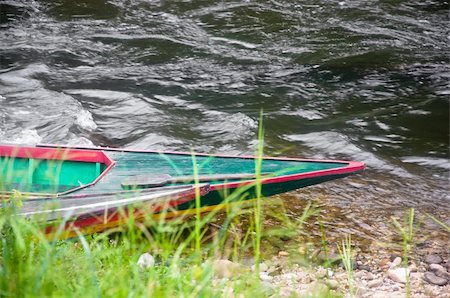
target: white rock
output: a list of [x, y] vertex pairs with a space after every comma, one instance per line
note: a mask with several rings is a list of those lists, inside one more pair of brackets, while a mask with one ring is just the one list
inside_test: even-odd
[[139, 258], [137, 262], [137, 265], [142, 269], [146, 269], [154, 266], [155, 262], [155, 261], [154, 257], [151, 254], [147, 253], [143, 253]]
[[290, 273], [286, 273], [281, 275], [280, 274], [280, 278], [284, 279], [285, 280], [293, 280], [297, 281], [301, 279], [301, 275], [300, 274]]
[[273, 277], [264, 272], [260, 272], [260, 279], [263, 281], [268, 281], [266, 282], [273, 280]]
[[390, 269], [397, 267], [401, 264], [402, 260], [400, 257], [396, 257], [390, 265]]
[[403, 268], [394, 268], [396, 269], [391, 269], [387, 271], [387, 274], [390, 279], [396, 282], [401, 283], [406, 283], [407, 276], [410, 274], [409, 269]]
[[329, 288], [334, 290], [338, 288], [339, 284], [339, 282], [335, 280], [329, 280], [328, 279], [327, 284]]

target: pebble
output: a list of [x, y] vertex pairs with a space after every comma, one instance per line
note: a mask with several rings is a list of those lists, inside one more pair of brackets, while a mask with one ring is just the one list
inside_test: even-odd
[[423, 280], [427, 281], [429, 283], [436, 285], [442, 286], [447, 284], [448, 280], [435, 275], [434, 273], [430, 272], [426, 272], [423, 276]]
[[358, 265], [358, 269], [360, 270], [364, 270], [370, 272], [371, 270], [370, 266], [366, 265]]
[[424, 260], [426, 264], [438, 264], [442, 263], [443, 260], [442, 259], [439, 255], [435, 254], [430, 254], [432, 255], [427, 255]]
[[355, 289], [356, 294], [357, 296], [361, 296], [367, 293], [368, 291], [368, 289], [361, 285], [357, 285]]
[[372, 292], [370, 296], [372, 298], [385, 298], [389, 297], [390, 298], [404, 298], [405, 296], [404, 294], [396, 292], [384, 291], [378, 291], [372, 294]]
[[400, 257], [396, 257], [392, 262], [390, 265], [389, 269], [390, 267], [390, 269], [398, 267], [402, 262], [402, 259]]
[[406, 277], [409, 276], [409, 269], [401, 268], [396, 268], [394, 269], [389, 269], [387, 272], [388, 277], [392, 280], [399, 283], [406, 283]]
[[316, 272], [316, 276], [318, 279], [322, 279], [326, 277], [328, 272], [327, 271], [325, 268], [321, 267], [319, 267]]
[[446, 269], [442, 266], [438, 264], [430, 264], [429, 268], [431, 271], [442, 272], [446, 272]]
[[222, 260], [214, 260], [212, 263], [212, 267], [215, 277], [220, 278], [230, 278], [234, 276], [238, 273], [242, 271], [242, 265], [225, 259], [220, 259]]
[[444, 265], [444, 266], [447, 270], [447, 272], [450, 272], [450, 261], [447, 261]]
[[279, 251], [278, 256], [281, 257], [285, 257], [289, 256], [289, 252], [285, 251]]
[[365, 277], [366, 280], [372, 280], [376, 278], [376, 277], [373, 273], [369, 272], [367, 272], [364, 277]]
[[273, 267], [270, 267], [267, 271], [268, 274], [272, 276], [279, 275], [281, 273], [282, 269], [282, 267], [277, 267], [271, 266]]
[[412, 272], [417, 272], [418, 270], [417, 266], [413, 263], [408, 267], [411, 273]]
[[365, 277], [366, 273], [365, 271], [358, 271], [354, 273], [354, 277], [358, 279], [361, 279]]
[[138, 258], [137, 265], [142, 269], [146, 269], [154, 266], [155, 262], [155, 261], [154, 257], [150, 254], [148, 253], [144, 253]]
[[[269, 268], [267, 264], [263, 262], [262, 263], [261, 262], [259, 266], [259, 270], [260, 272], [264, 272], [268, 271]], [[255, 271], [256, 269], [256, 265], [252, 265], [251, 268], [252, 271]]]
[[264, 272], [260, 272], [260, 276], [259, 274], [261, 281], [268, 281], [266, 282], [273, 280], [273, 277]]
[[370, 288], [375, 288], [381, 286], [383, 284], [383, 280], [381, 279], [374, 279], [376, 280], [372, 280], [368, 282], [367, 286]]
[[335, 280], [328, 280], [327, 283], [326, 283], [329, 288], [334, 290], [338, 288], [339, 284], [339, 282]]

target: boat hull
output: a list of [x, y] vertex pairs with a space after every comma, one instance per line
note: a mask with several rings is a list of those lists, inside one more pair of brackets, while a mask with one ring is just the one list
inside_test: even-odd
[[[62, 160], [66, 157], [70, 163], [83, 163], [77, 168], [86, 168], [85, 163], [103, 164], [102, 170], [86, 184], [75, 187], [68, 192], [56, 193], [52, 195], [63, 199], [71, 195], [84, 196], [90, 196], [94, 194], [117, 195], [124, 192], [154, 187], [156, 185], [163, 187], [169, 187], [185, 185], [192, 185], [209, 179], [210, 191], [201, 196], [200, 205], [205, 210], [209, 210], [216, 206], [250, 200], [258, 196], [267, 197], [336, 179], [360, 172], [364, 169], [364, 164], [360, 162], [327, 160], [315, 160], [291, 158], [216, 155], [182, 152], [145, 151], [95, 147], [69, 147], [53, 145], [39, 145], [35, 147], [11, 146], [0, 146], [0, 156], [5, 164], [5, 156], [12, 158], [13, 153], [18, 152], [21, 158], [30, 157], [30, 164], [34, 165], [39, 171], [30, 166], [25, 166], [25, 178], [17, 174], [12, 175], [16, 181], [27, 181], [27, 177], [32, 176], [32, 181], [43, 181], [38, 177], [34, 178], [51, 164], [46, 159]], [[174, 206], [175, 210], [182, 211], [190, 210], [195, 207], [191, 200]], [[2, 194], [10, 194], [14, 189], [5, 189]], [[0, 175], [8, 176], [7, 171], [3, 170]], [[24, 162], [13, 161], [13, 166]], [[39, 164], [44, 163], [45, 167]]]

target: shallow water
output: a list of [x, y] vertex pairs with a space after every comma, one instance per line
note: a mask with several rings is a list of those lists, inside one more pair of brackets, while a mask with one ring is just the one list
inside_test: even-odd
[[[126, 1], [86, 0], [80, 1], [58, 0], [0, 1], [0, 143], [60, 143], [149, 149], [188, 150], [234, 154], [250, 154], [254, 152], [260, 110], [264, 112], [266, 154], [365, 161], [369, 167], [363, 175], [318, 186], [285, 197], [293, 211], [297, 201], [321, 196], [324, 210], [338, 210], [339, 214], [324, 218], [340, 234], [342, 224], [346, 225], [345, 231], [352, 232], [367, 221], [373, 226], [389, 220], [389, 216], [402, 214], [408, 206], [437, 215], [443, 221], [449, 220], [449, 114], [450, 78], [448, 20], [448, 1], [317, 1], [167, 1], [135, 0]], [[376, 237], [376, 232], [361, 228], [357, 232], [368, 239]], [[341, 214], [361, 214], [352, 219]], [[439, 229], [430, 223], [428, 229]]]

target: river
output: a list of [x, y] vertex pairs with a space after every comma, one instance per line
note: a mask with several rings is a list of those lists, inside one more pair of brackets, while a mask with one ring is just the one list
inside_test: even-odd
[[[15, 1], [1, 0], [0, 5], [0, 143], [52, 143], [171, 150], [195, 150], [208, 153], [251, 154], [255, 149], [259, 117], [262, 110], [265, 130], [265, 151], [267, 155], [356, 160], [367, 162], [365, 174], [299, 191], [285, 196], [288, 209], [295, 210], [311, 198], [323, 205], [325, 223], [334, 231], [355, 233], [363, 238], [376, 239], [384, 234], [377, 228], [388, 224], [390, 216], [400, 216], [411, 206], [423, 215], [426, 211], [448, 222], [450, 213], [449, 174], [449, 110], [450, 82], [448, 1], [433, 0], [421, 1], [371, 0], [331, 1], [260, 1], [44, 0]], [[424, 225], [424, 230], [438, 233], [439, 227], [428, 220]]]

